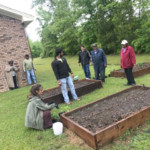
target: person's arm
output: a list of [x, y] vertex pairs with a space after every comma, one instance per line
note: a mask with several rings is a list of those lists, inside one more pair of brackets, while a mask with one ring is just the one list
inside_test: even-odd
[[133, 65], [136, 65], [135, 53], [133, 48], [131, 46], [130, 49], [130, 57]]
[[103, 56], [104, 65], [106, 68], [107, 64], [107, 61], [106, 56], [104, 51], [102, 49], [102, 55], [103, 53], [102, 57]]
[[71, 75], [73, 79], [74, 77], [74, 75], [69, 66], [66, 59], [64, 58], [65, 59], [68, 70], [68, 71]]
[[56, 63], [54, 60], [51, 64], [53, 70], [56, 78], [57, 80], [61, 79], [59, 77], [57, 64]]
[[90, 62], [92, 62], [92, 58], [90, 53], [87, 49], [88, 56], [90, 60]]
[[68, 64], [67, 60], [64, 58], [65, 61], [67, 66], [68, 70], [69, 73], [73, 74], [73, 72], [71, 70], [70, 66]]
[[91, 52], [91, 62], [93, 66], [94, 64], [94, 58], [92, 53], [94, 52]]
[[43, 101], [39, 99], [38, 101], [37, 99], [36, 107], [40, 109], [41, 110], [50, 110], [54, 108], [55, 107], [55, 103], [50, 104], [49, 106], [48, 103], [44, 103]]

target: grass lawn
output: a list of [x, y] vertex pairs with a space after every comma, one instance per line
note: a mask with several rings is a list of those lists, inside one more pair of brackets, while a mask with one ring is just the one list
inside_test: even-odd
[[[60, 136], [54, 136], [52, 129], [48, 129], [44, 131], [39, 131], [25, 128], [24, 123], [25, 113], [28, 102], [26, 96], [29, 92], [30, 86], [27, 86], [22, 88], [8, 92], [0, 93], [0, 150], [54, 150], [58, 149], [63, 150], [92, 150], [83, 141], [70, 131], [66, 129], [64, 133]], [[144, 126], [137, 128], [136, 131], [126, 132], [124, 136], [121, 137], [116, 141], [106, 146], [100, 149], [109, 150], [150, 150], [150, 133], [146, 132], [150, 130], [150, 122], [147, 122]], [[54, 108], [52, 111], [52, 116], [58, 117], [58, 113], [64, 111], [66, 112], [73, 109], [96, 100], [117, 92], [127, 88], [122, 85], [126, 83], [126, 79], [116, 78], [108, 77], [110, 78], [106, 78], [106, 82], [102, 89], [98, 89], [91, 93], [83, 96], [81, 102], [73, 101], [71, 105], [61, 104], [59, 110]], [[37, 70], [36, 72], [36, 76], [38, 83], [42, 84], [45, 89], [57, 86], [57, 83], [51, 67], [51, 63], [54, 58], [48, 58], [42, 59], [38, 58], [34, 59], [34, 63]], [[79, 79], [83, 79], [84, 75], [81, 67], [78, 66], [78, 60], [77, 56], [71, 57], [66, 57], [71, 68], [74, 74], [79, 76]], [[116, 56], [110, 55], [107, 56], [108, 62], [108, 66], [106, 70], [106, 75], [115, 69], [121, 68], [119, 64], [120, 59], [119, 55]], [[141, 85], [144, 84], [147, 86], [150, 86], [150, 74], [143, 76], [135, 79], [137, 84]], [[150, 62], [150, 55], [137, 55], [137, 63], [142, 62]], [[89, 66], [92, 73], [92, 77], [94, 77], [93, 66]], [[39, 139], [39, 135], [41, 138]]]

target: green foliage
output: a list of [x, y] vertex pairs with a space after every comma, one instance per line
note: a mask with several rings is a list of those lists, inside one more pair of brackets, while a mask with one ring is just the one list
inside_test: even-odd
[[67, 54], [72, 55], [77, 54], [80, 48], [80, 45], [83, 44], [89, 50], [93, 49], [92, 48], [91, 44], [96, 43], [102, 47], [107, 54], [115, 54], [120, 52], [121, 47], [120, 42], [124, 39], [126, 39], [130, 42], [128, 43], [133, 45], [137, 53], [150, 53], [150, 45], [148, 41], [150, 40], [150, 20], [149, 13], [150, 1], [136, 0], [33, 0], [33, 6], [38, 8], [37, 12], [39, 17], [37, 18], [41, 26], [40, 33], [42, 40], [42, 44], [44, 48], [42, 55], [42, 57], [46, 57], [54, 55], [54, 52], [57, 47], [62, 47]]
[[43, 49], [41, 42], [37, 41], [33, 42], [33, 41], [29, 39], [29, 43], [32, 55], [33, 58], [40, 57], [41, 53], [42, 53]]

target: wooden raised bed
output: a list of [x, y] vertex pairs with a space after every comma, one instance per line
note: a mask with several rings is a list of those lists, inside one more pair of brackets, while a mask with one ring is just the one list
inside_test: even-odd
[[[124, 134], [127, 129], [134, 129], [140, 125], [144, 124], [146, 120], [150, 119], [150, 87], [147, 87], [135, 86], [122, 91], [91, 103], [83, 106], [61, 115], [61, 120], [65, 126], [75, 132], [75, 133], [86, 141], [88, 145], [96, 149], [103, 145], [110, 143], [112, 141], [118, 137]], [[137, 97], [133, 94], [137, 92]], [[100, 120], [95, 120], [96, 118], [100, 118]], [[142, 97], [138, 95], [142, 95], [143, 92], [143, 97]], [[99, 108], [99, 109], [96, 113], [97, 108]], [[133, 107], [135, 110], [132, 112]], [[116, 114], [111, 113], [114, 111]], [[129, 95], [130, 99], [127, 99]]]
[[[133, 68], [133, 76], [136, 77], [137, 77], [150, 73], [150, 63], [143, 63], [141, 67], [137, 65], [134, 67]], [[124, 69], [121, 69], [113, 71], [110, 73], [111, 78], [112, 77], [126, 77], [125, 72], [124, 74]]]
[[[75, 81], [74, 84], [77, 95], [80, 96], [87, 94], [95, 90], [96, 89], [101, 88], [102, 86], [102, 82], [99, 80], [90, 80], [82, 79], [84, 80]], [[62, 89], [58, 86], [59, 87], [55, 87], [50, 89], [44, 90], [42, 95], [41, 96], [43, 101], [46, 103], [53, 101], [55, 101], [57, 104], [65, 102], [64, 101], [64, 100], [61, 90]], [[71, 97], [72, 99], [71, 93], [68, 88], [68, 94], [71, 100]]]

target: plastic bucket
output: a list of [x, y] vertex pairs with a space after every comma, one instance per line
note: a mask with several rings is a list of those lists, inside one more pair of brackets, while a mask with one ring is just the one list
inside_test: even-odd
[[55, 123], [54, 123], [52, 128], [53, 128], [54, 135], [61, 135], [63, 132], [63, 124], [61, 122], [57, 122]]

